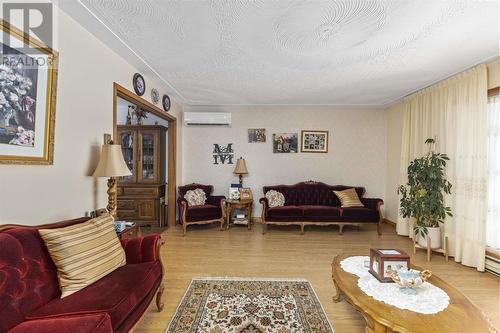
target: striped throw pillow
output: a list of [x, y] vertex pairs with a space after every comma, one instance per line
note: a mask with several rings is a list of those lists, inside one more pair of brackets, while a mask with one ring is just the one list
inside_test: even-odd
[[341, 207], [364, 207], [364, 206], [361, 202], [355, 189], [353, 188], [349, 188], [349, 189], [342, 191], [333, 191], [335, 194], [339, 199], [341, 203]]
[[125, 253], [115, 231], [112, 217], [109, 213], [87, 221], [66, 227], [53, 229], [40, 229], [39, 233], [45, 244], [53, 261], [57, 267], [59, 283], [61, 291], [61, 298], [68, 296], [89, 285], [113, 271], [126, 263]]

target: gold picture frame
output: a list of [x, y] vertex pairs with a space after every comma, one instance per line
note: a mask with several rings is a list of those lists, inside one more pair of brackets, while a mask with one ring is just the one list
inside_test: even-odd
[[251, 200], [253, 199], [253, 195], [251, 189], [252, 188], [240, 188], [240, 200]]
[[329, 132], [320, 130], [301, 130], [301, 152], [306, 153], [328, 153], [329, 137]]
[[[10, 124], [12, 116], [4, 115], [0, 121], [0, 164], [52, 165], [54, 160], [55, 119], [58, 64], [58, 52], [49, 47], [41, 41], [18, 29], [1, 18], [0, 25], [3, 34], [14, 38], [37, 51], [40, 58], [36, 59], [37, 63], [36, 71], [35, 98], [30, 105], [36, 105], [35, 109], [27, 119], [31, 121], [33, 126], [32, 130], [28, 127], [24, 128], [15, 121], [14, 125]], [[2, 65], [2, 71], [9, 71], [21, 75], [18, 71], [14, 71], [9, 65], [8, 55], [3, 54]], [[13, 48], [18, 54], [18, 58], [33, 59], [31, 55], [26, 54]], [[21, 129], [27, 133], [27, 142], [19, 143]], [[0, 49], [4, 50], [4, 45], [11, 47], [2, 40], [0, 44]], [[21, 111], [28, 112], [29, 107], [24, 104]], [[38, 104], [39, 96], [43, 97], [44, 102]], [[37, 136], [37, 132], [42, 133], [43, 141]], [[40, 63], [41, 58], [45, 60], [42, 67]], [[37, 117], [43, 121], [36, 122]], [[10, 143], [13, 141], [18, 143]]]

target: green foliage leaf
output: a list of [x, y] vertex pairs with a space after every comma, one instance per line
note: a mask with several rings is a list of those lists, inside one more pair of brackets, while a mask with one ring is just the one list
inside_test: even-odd
[[[444, 205], [445, 194], [451, 194], [452, 185], [446, 178], [446, 165], [449, 158], [446, 154], [429, 151], [426, 155], [411, 161], [407, 169], [408, 181], [407, 183], [398, 187], [398, 193], [401, 197], [400, 202], [400, 212], [403, 217], [407, 218], [412, 217], [416, 219], [414, 229], [415, 233], [424, 236], [427, 234], [427, 227], [437, 227], [440, 223], [444, 223], [446, 216], [452, 216], [451, 208]], [[435, 143], [435, 139], [428, 138], [425, 143], [430, 145]]]

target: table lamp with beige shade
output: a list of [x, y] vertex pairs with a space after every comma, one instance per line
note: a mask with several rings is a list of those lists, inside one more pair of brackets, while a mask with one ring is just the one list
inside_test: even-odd
[[107, 144], [105, 143], [102, 147], [99, 163], [93, 174], [94, 177], [109, 177], [107, 184], [108, 186], [108, 203], [107, 208], [111, 215], [116, 216], [116, 196], [117, 192], [116, 187], [117, 180], [116, 177], [133, 175], [132, 174], [125, 162], [121, 148], [121, 145], [117, 145], [111, 141]]
[[247, 175], [248, 173], [248, 171], [246, 165], [245, 159], [244, 159], [240, 157], [237, 161], [236, 164], [233, 174], [237, 174], [239, 177], [239, 182], [242, 187], [243, 185], [243, 175]]

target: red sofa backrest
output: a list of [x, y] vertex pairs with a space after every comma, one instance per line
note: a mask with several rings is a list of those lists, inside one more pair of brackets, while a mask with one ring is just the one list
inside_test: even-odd
[[0, 226], [0, 333], [4, 333], [24, 320], [25, 316], [60, 295], [56, 269], [42, 239], [39, 237], [38, 228], [49, 228], [62, 227], [86, 221], [89, 218], [80, 218], [59, 223], [34, 227], [22, 226]]
[[336, 206], [340, 206], [340, 203], [337, 197], [332, 190], [339, 191], [354, 187], [360, 198], [364, 195], [365, 190], [364, 187], [360, 187], [340, 185], [334, 185], [334, 186], [319, 182], [307, 181], [309, 182], [303, 182], [292, 185], [286, 185], [264, 186], [263, 189], [264, 194], [270, 190], [275, 190], [282, 193], [285, 198], [285, 205], [317, 205]]

